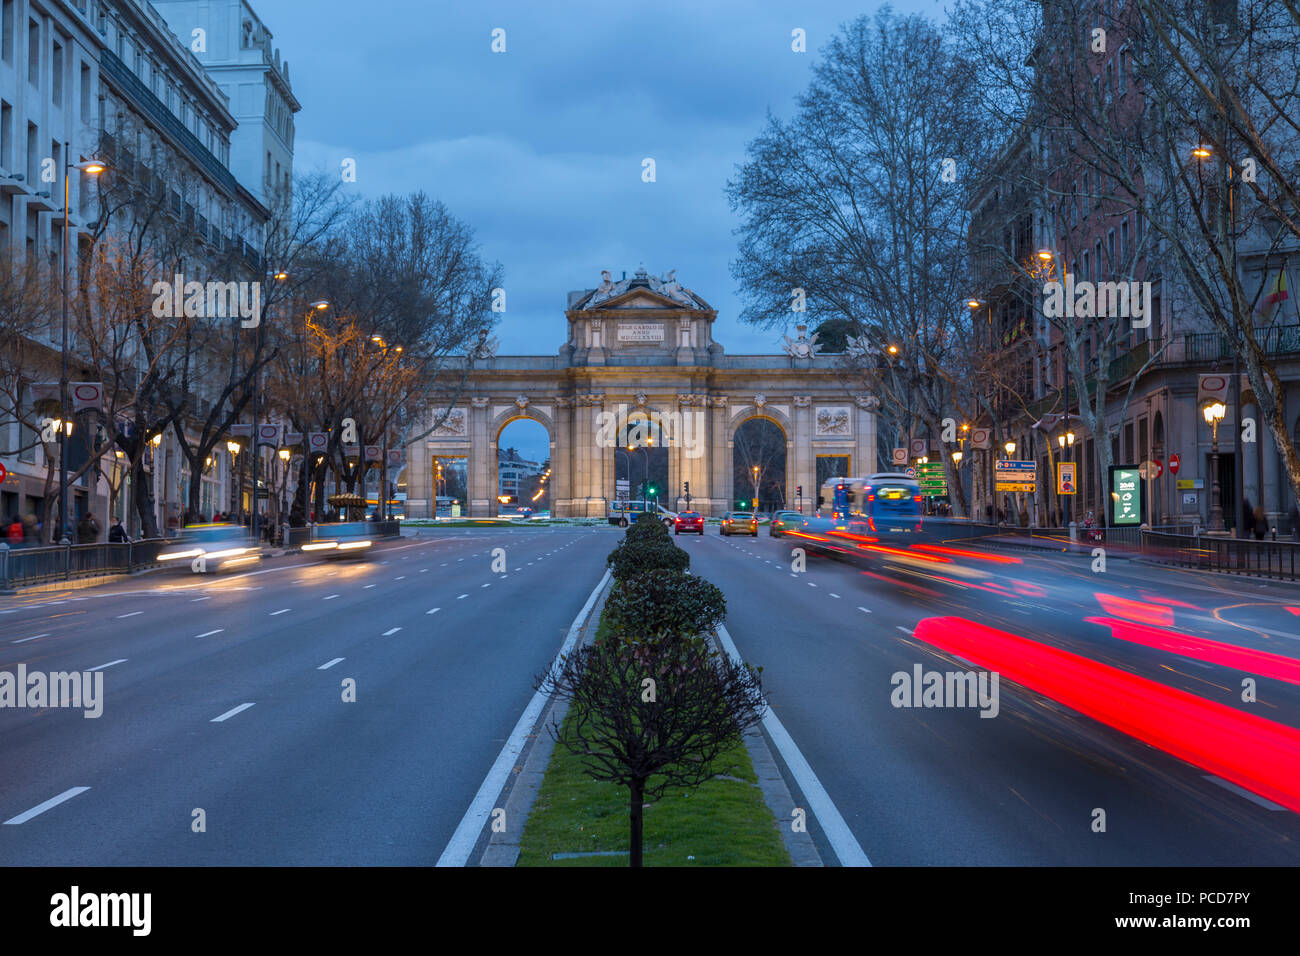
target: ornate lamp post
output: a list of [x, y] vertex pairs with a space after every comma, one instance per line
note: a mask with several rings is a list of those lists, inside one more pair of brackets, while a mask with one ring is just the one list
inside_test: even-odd
[[1223, 532], [1224, 528], [1219, 473], [1218, 427], [1227, 412], [1224, 403], [1215, 402], [1204, 406], [1203, 416], [1212, 429], [1212, 448], [1211, 465], [1213, 481], [1212, 486], [1212, 498], [1211, 531]]

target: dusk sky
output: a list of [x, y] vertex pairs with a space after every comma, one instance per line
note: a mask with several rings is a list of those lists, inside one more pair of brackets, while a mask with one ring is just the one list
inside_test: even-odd
[[[508, 308], [497, 331], [503, 354], [555, 354], [566, 335], [564, 312], [567, 291], [599, 285], [601, 269], [631, 274], [641, 265], [658, 276], [676, 267], [678, 280], [719, 310], [714, 335], [731, 354], [777, 352], [781, 333], [757, 331], [738, 322], [740, 302], [727, 266], [735, 254], [734, 219], [723, 189], [769, 111], [787, 118], [807, 83], [818, 51], [841, 24], [878, 9], [879, 4], [818, 0], [812, 13], [806, 4], [666, 1], [647, 4], [576, 2], [466, 4], [397, 0], [357, 4], [318, 0], [306, 16], [303, 0], [252, 0], [290, 66], [294, 89], [304, 108], [297, 116], [296, 169], [324, 168], [337, 172], [344, 157], [357, 159], [357, 189], [366, 196], [423, 189], [475, 229], [484, 257], [503, 264]], [[894, 9], [943, 17], [939, 0], [906, 0]], [[498, 26], [506, 30], [506, 53], [491, 53], [491, 32]], [[791, 52], [791, 30], [806, 30], [808, 53]], [[645, 156], [657, 163], [657, 183], [644, 183], [640, 177]]]

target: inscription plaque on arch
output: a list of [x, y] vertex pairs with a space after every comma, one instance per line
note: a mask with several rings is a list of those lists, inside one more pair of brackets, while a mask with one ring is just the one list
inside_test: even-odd
[[621, 342], [664, 342], [664, 327], [662, 323], [629, 323], [623, 322], [617, 324], [617, 340]]

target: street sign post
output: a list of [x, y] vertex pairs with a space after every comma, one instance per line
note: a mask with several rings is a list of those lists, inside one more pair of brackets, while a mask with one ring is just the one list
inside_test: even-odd
[[1144, 510], [1144, 496], [1141, 468], [1135, 465], [1111, 466], [1108, 470], [1109, 497], [1111, 514], [1109, 524], [1113, 526], [1135, 526], [1141, 524]]
[[921, 493], [924, 497], [940, 497], [948, 495], [948, 491], [942, 463], [934, 462], [917, 465], [917, 478]]
[[996, 462], [995, 475], [997, 492], [1019, 492], [1036, 493], [1037, 464], [1033, 461], [1001, 460]]
[[1073, 495], [1077, 493], [1076, 471], [1077, 463], [1057, 461], [1057, 495]]

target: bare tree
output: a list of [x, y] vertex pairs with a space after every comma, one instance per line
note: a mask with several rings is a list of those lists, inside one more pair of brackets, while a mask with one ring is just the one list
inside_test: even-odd
[[[727, 186], [731, 206], [742, 214], [739, 257], [731, 266], [746, 299], [745, 320], [764, 327], [782, 326], [803, 303], [813, 324], [841, 318], [852, 325], [847, 339], [874, 344], [881, 352], [853, 351], [845, 363], [846, 375], [879, 391], [885, 403], [905, 408], [937, 438], [946, 433], [945, 421], [965, 418], [973, 401], [963, 354], [970, 320], [963, 302], [970, 293], [963, 246], [966, 219], [965, 196], [972, 157], [984, 148], [963, 64], [937, 28], [921, 16], [900, 17], [886, 7], [873, 18], [862, 17], [842, 29], [827, 46], [795, 116], [787, 123], [770, 116], [765, 130], [748, 146], [749, 160]], [[959, 515], [966, 510], [950, 456], [942, 456]]]

